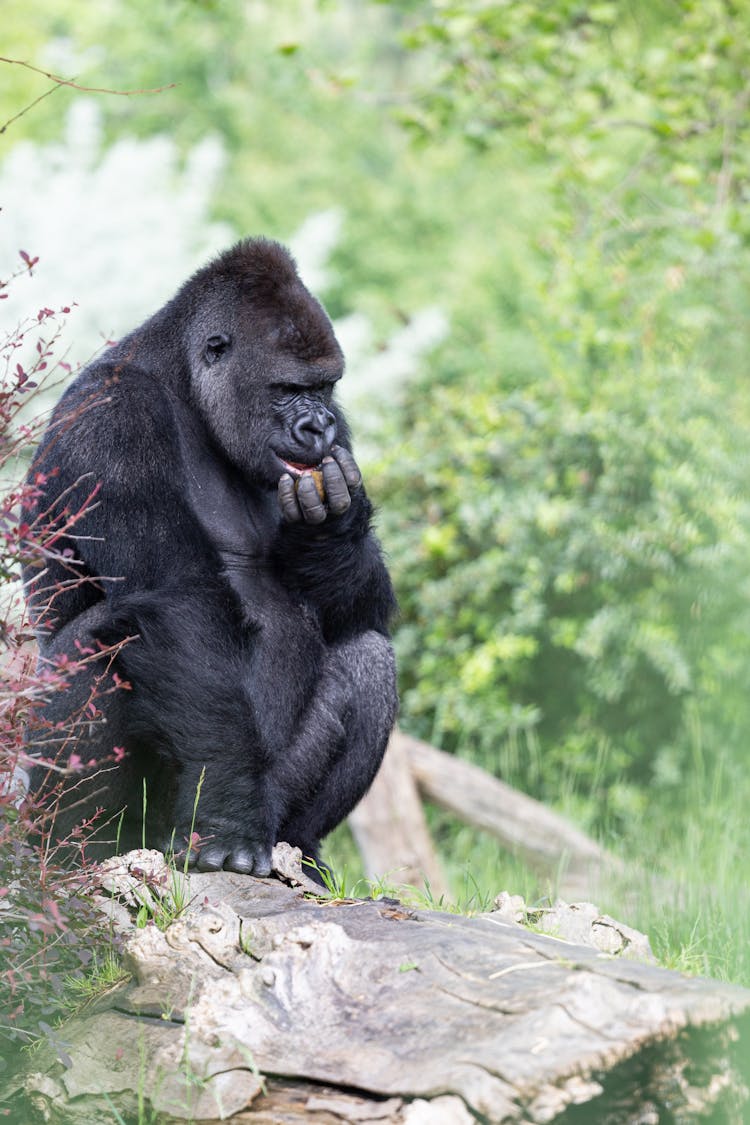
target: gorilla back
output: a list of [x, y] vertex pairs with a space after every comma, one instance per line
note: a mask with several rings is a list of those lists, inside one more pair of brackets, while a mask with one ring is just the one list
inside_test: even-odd
[[[320, 839], [346, 816], [372, 783], [396, 715], [395, 669], [387, 628], [394, 603], [391, 584], [370, 525], [371, 510], [333, 392], [344, 360], [326, 312], [302, 285], [290, 255], [276, 243], [260, 239], [240, 243], [194, 275], [165, 307], [81, 373], [59, 401], [32, 468], [47, 479], [37, 510], [56, 513], [62, 535], [43, 575], [29, 571], [24, 576], [44, 662], [125, 641], [114, 660], [88, 663], [45, 705], [37, 752], [62, 764], [73, 750], [87, 766], [61, 793], [57, 774], [40, 763], [31, 773], [36, 791], [57, 790], [55, 835], [61, 839], [99, 806], [109, 826], [94, 834], [99, 852], [113, 850], [117, 818], [120, 848], [139, 844], [144, 828], [152, 846], [173, 846], [201, 868], [268, 874], [272, 844], [284, 839], [317, 859]], [[96, 689], [101, 718], [83, 726], [73, 745], [59, 735], [80, 717]], [[96, 502], [66, 531], [66, 515], [98, 485]], [[112, 691], [116, 675], [130, 686]]]

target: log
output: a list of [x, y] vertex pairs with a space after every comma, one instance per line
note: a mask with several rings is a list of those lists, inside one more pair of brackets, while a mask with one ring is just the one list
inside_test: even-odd
[[[367, 1121], [390, 1125], [469, 1125], [474, 1122], [538, 1125], [583, 1119], [613, 1125], [661, 1121], [741, 1120], [748, 1101], [741, 1068], [750, 1048], [750, 991], [684, 975], [530, 930], [514, 922], [507, 909], [471, 918], [405, 908], [393, 900], [322, 900], [278, 881], [228, 873], [190, 875], [191, 906], [166, 928], [137, 929], [120, 916], [132, 980], [57, 1031], [56, 1041], [35, 1052], [3, 1096], [14, 1121], [85, 1125], [156, 1115], [157, 1120], [314, 1125]], [[132, 853], [110, 885], [126, 915], [145, 879], [152, 897], [171, 875], [156, 875], [159, 853]], [[602, 924], [588, 916], [585, 933]]]
[[624, 864], [559, 814], [471, 763], [444, 752], [401, 731], [396, 731], [393, 736], [408, 758], [414, 778], [423, 797], [456, 815], [460, 819], [492, 835], [536, 871], [558, 883], [563, 893], [570, 897], [588, 897], [605, 879], [625, 874]]

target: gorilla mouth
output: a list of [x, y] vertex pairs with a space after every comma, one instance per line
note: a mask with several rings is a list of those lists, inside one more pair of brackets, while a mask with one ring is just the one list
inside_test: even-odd
[[316, 464], [306, 464], [288, 461], [281, 457], [280, 459], [286, 470], [294, 476], [300, 476], [304, 473], [320, 468], [320, 466]]

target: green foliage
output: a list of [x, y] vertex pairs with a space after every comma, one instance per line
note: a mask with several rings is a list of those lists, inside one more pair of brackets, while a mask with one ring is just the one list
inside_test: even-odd
[[432, 389], [433, 410], [425, 414], [416, 395], [410, 409], [408, 446], [393, 443], [376, 485], [385, 499], [381, 520], [400, 590], [402, 623], [397, 636], [403, 681], [403, 713], [417, 733], [490, 762], [514, 780], [552, 795], [571, 756], [598, 778], [603, 795], [618, 777], [646, 785], [656, 754], [672, 749], [681, 732], [684, 702], [703, 689], [702, 668], [710, 644], [736, 607], [726, 602], [724, 584], [747, 545], [736, 467], [727, 446], [732, 422], [717, 406], [715, 389], [705, 374], [654, 364], [635, 381], [614, 363], [587, 384], [573, 368], [564, 387], [553, 377], [505, 396], [479, 386]]

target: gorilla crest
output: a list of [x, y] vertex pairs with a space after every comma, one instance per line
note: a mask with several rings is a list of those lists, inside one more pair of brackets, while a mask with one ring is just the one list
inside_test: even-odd
[[[346, 816], [366, 791], [379, 767], [396, 714], [395, 668], [387, 627], [394, 605], [391, 584], [371, 527], [371, 510], [334, 390], [345, 363], [324, 308], [304, 288], [288, 251], [272, 241], [244, 240], [195, 274], [161, 310], [80, 373], [58, 403], [31, 470], [47, 478], [36, 512], [58, 511], [62, 537], [43, 575], [28, 567], [24, 576], [43, 662], [125, 641], [110, 668], [94, 660], [45, 704], [36, 752], [63, 765], [73, 749], [88, 767], [60, 790], [59, 775], [40, 762], [32, 772], [31, 787], [41, 794], [57, 788], [55, 835], [61, 839], [100, 806], [110, 823], [93, 837], [101, 855], [113, 847], [117, 817], [120, 849], [139, 844], [144, 829], [150, 844], [184, 854], [200, 869], [269, 874], [272, 845], [284, 839], [317, 861], [321, 839]], [[82, 713], [98, 681], [99, 721], [88, 723], [73, 745], [59, 735]], [[67, 533], [63, 515], [96, 486], [97, 498]], [[131, 690], [107, 690], [116, 674]]]

